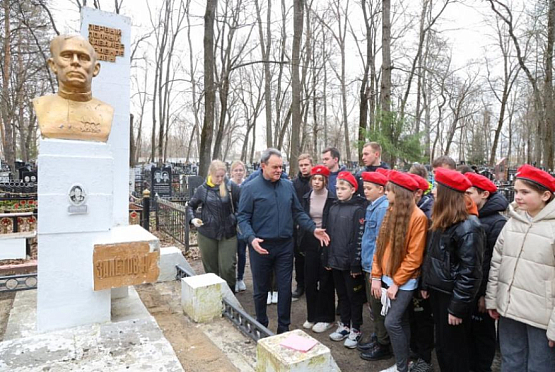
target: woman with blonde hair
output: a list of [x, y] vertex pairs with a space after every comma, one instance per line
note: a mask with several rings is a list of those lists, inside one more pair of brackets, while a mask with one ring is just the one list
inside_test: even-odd
[[[227, 282], [231, 290], [235, 290], [236, 279], [235, 278], [237, 237], [235, 212], [237, 208], [240, 192], [239, 187], [232, 182], [226, 182], [226, 166], [221, 160], [213, 160], [210, 165], [208, 178], [205, 183], [198, 187], [187, 206], [187, 216], [188, 222], [198, 228], [198, 243], [205, 272], [218, 275]], [[195, 211], [201, 206], [200, 217], [195, 217]]]

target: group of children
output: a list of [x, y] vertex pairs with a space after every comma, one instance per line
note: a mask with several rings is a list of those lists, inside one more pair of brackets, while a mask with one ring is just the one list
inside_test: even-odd
[[[310, 234], [301, 237], [305, 250], [305, 282], [307, 305], [307, 320], [302, 327], [320, 333], [334, 328], [336, 292], [340, 317], [337, 328], [330, 336], [331, 340], [344, 342], [345, 347], [359, 350], [363, 359], [372, 361], [395, 357], [395, 364], [384, 371], [432, 371], [432, 351], [435, 346], [439, 366], [442, 371], [491, 371], [497, 340], [495, 322], [497, 318], [503, 371], [555, 371], [555, 201], [555, 178], [542, 170], [526, 165], [519, 168], [515, 183], [515, 202], [509, 206], [509, 222], [501, 215], [509, 204], [489, 179], [474, 173], [462, 174], [452, 169], [434, 168], [435, 184], [432, 197], [424, 167], [414, 167], [407, 173], [384, 169], [362, 173], [365, 199], [357, 194], [359, 183], [350, 172], [338, 173], [335, 196], [327, 187], [330, 171], [320, 164], [312, 168], [311, 191], [304, 196], [302, 204], [317, 226], [325, 229], [330, 238], [330, 246], [324, 247]], [[370, 337], [362, 342], [363, 304], [367, 302], [374, 326]]]

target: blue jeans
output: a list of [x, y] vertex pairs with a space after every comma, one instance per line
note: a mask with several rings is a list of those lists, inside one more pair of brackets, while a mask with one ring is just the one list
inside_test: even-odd
[[244, 278], [244, 274], [246, 263], [246, 254], [247, 242], [244, 240], [238, 237], [237, 242], [237, 280], [243, 280]]
[[293, 239], [274, 240], [265, 240], [260, 245], [269, 252], [264, 256], [257, 252], [249, 244], [249, 253], [253, 282], [253, 295], [257, 321], [267, 327], [269, 322], [266, 312], [268, 291], [271, 292], [272, 273], [274, 273], [278, 291], [278, 302], [277, 306], [278, 320], [278, 325], [277, 332], [281, 333], [289, 330], [290, 321], [291, 301], [292, 296], [291, 289], [294, 251], [293, 244]]
[[546, 330], [534, 327], [521, 322], [504, 317], [500, 317], [499, 322], [499, 338], [502, 357], [502, 372], [516, 371], [551, 372], [555, 371], [555, 348], [549, 348]]

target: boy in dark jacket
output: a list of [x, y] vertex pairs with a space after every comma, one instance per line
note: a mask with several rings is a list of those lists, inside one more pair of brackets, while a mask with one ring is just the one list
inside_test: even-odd
[[472, 199], [477, 206], [479, 213], [478, 217], [486, 234], [486, 240], [483, 264], [483, 276], [477, 298], [477, 303], [472, 315], [471, 340], [471, 370], [475, 372], [489, 372], [495, 355], [496, 337], [495, 320], [488, 315], [485, 305], [485, 295], [494, 245], [506, 222], [506, 218], [500, 214], [507, 209], [509, 203], [504, 196], [497, 192], [497, 186], [484, 176], [474, 173], [466, 173], [465, 175], [470, 181], [472, 185], [466, 192]]
[[365, 292], [361, 264], [361, 243], [364, 230], [366, 200], [355, 194], [359, 184], [350, 172], [340, 172], [337, 177], [336, 194], [338, 199], [331, 207], [323, 226], [330, 237], [330, 244], [323, 252], [323, 262], [327, 270], [332, 270], [337, 294], [339, 299], [340, 315], [341, 320], [336, 331], [329, 336], [334, 341], [340, 341], [345, 339], [344, 346], [350, 348], [355, 348], [361, 338], [362, 308], [365, 301]]

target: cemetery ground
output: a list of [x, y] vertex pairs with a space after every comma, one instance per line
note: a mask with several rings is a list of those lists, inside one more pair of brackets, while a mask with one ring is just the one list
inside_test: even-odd
[[[242, 358], [248, 363], [256, 360], [256, 344], [251, 340], [241, 335], [228, 320], [223, 318], [207, 325], [195, 324], [184, 315], [180, 303], [180, 281], [164, 283], [144, 284], [135, 287], [142, 301], [172, 346], [185, 371], [198, 372], [234, 371], [253, 370], [249, 368], [237, 368], [232, 361], [237, 365], [237, 357]], [[394, 364], [394, 359], [371, 362], [360, 359], [358, 351], [345, 348], [342, 342], [334, 342], [329, 339], [329, 334], [335, 329], [319, 334], [308, 330], [307, 333], [329, 347], [339, 368], [344, 371], [379, 371]], [[15, 296], [14, 292], [0, 293], [0, 341], [2, 341]], [[247, 313], [255, 315], [252, 293], [252, 278], [248, 259], [245, 274], [247, 290], [236, 295]], [[291, 329], [303, 329], [302, 325], [306, 318], [306, 302], [304, 294], [299, 300], [292, 303], [291, 314]], [[198, 249], [194, 247], [184, 255], [197, 274], [204, 273]], [[277, 306], [273, 304], [268, 306], [268, 315], [270, 320], [269, 329], [275, 333], [277, 325]], [[372, 327], [369, 312], [364, 304], [364, 323], [362, 327], [364, 338], [368, 337]], [[154, 233], [160, 238], [162, 246], [179, 246], [183, 251], [183, 247], [169, 240], [162, 234]], [[499, 359], [497, 356], [492, 371], [500, 371]], [[434, 355], [434, 370], [438, 372], [437, 361]]]

